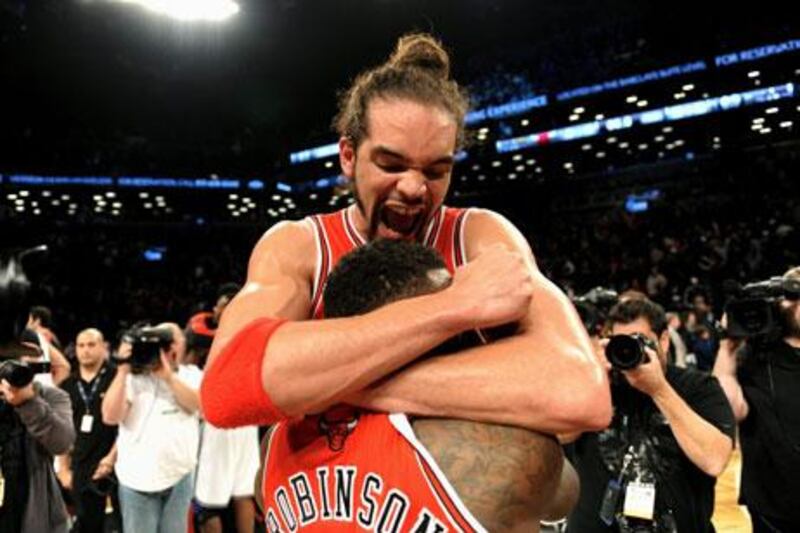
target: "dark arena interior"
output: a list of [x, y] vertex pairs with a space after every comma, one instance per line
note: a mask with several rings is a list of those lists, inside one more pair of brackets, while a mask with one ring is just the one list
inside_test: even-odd
[[[747, 285], [775, 278], [759, 301], [797, 308], [798, 286], [775, 280], [800, 263], [800, 20], [790, 2], [734, 3], [601, 1], [309, 0], [0, 0], [0, 267], [26, 250], [45, 244], [48, 250], [20, 260], [30, 284], [21, 315], [38, 305], [50, 309], [46, 330], [77, 376], [76, 341], [90, 327], [100, 331], [112, 369], [120, 340], [136, 325], [170, 322], [211, 339], [218, 322], [199, 332], [191, 320], [215, 309], [222, 286], [246, 284], [249, 254], [264, 233], [277, 224], [354, 205], [351, 181], [343, 175], [334, 120], [339, 96], [360, 72], [385, 62], [401, 35], [420, 31], [436, 37], [450, 55], [451, 75], [469, 94], [465, 144], [456, 150], [445, 204], [454, 207], [480, 207], [500, 213], [518, 228], [532, 249], [539, 270], [573, 302], [598, 314], [586, 328], [600, 334], [607, 309], [623, 294], [639, 294], [662, 307], [684, 348], [681, 357], [670, 351], [670, 364], [720, 378], [717, 351], [730, 341], [719, 321]], [[740, 467], [757, 448], [735, 445], [728, 467], [716, 473], [714, 523], [718, 532], [800, 531], [800, 517], [779, 515], [780, 505], [764, 508], [754, 490], [740, 500]], [[255, 513], [249, 531], [311, 529], [300, 498]], [[800, 472], [800, 404], [793, 399], [776, 411], [794, 451], [788, 472]], [[238, 531], [234, 502], [208, 522], [195, 495], [189, 531]], [[714, 531], [681, 528], [661, 517], [656, 513], [637, 526], [622, 509], [603, 531]], [[375, 511], [386, 531], [420, 531], [390, 512]], [[80, 499], [62, 487], [72, 531], [80, 531]], [[582, 449], [580, 440], [565, 447], [580, 476]], [[117, 519], [106, 521], [107, 531], [141, 531]], [[584, 531], [553, 519], [541, 531]], [[800, 478], [782, 480], [785, 494], [800, 495]], [[798, 391], [800, 371], [785, 373]], [[209, 346], [193, 363], [202, 367]]]

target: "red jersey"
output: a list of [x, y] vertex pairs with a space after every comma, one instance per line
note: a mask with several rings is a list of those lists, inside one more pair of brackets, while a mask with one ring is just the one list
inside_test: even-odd
[[[429, 453], [416, 438], [406, 415], [366, 412], [343, 406], [332, 409], [324, 415], [275, 424], [264, 461], [263, 498], [268, 532], [373, 530], [380, 532], [442, 533], [452, 531], [485, 531], [461, 501]], [[314, 228], [317, 244], [317, 264], [312, 295], [313, 318], [321, 318], [324, 314], [322, 295], [328, 275], [342, 256], [365, 243], [352, 221], [352, 207], [332, 213], [307, 218]], [[463, 239], [464, 222], [470, 211], [443, 207], [434, 214], [426, 229], [422, 243], [439, 251], [451, 273], [466, 260]]]

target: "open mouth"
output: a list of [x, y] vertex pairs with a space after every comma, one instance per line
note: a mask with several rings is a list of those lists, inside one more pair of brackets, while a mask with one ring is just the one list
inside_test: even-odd
[[380, 215], [380, 221], [385, 227], [393, 232], [403, 236], [410, 236], [414, 234], [418, 228], [423, 215], [423, 211], [415, 211], [411, 212], [405, 211], [401, 211], [384, 206], [381, 210]]

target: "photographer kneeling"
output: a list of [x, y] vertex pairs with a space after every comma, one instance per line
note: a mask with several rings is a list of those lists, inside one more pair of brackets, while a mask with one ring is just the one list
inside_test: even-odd
[[748, 505], [754, 532], [786, 533], [800, 531], [800, 386], [800, 267], [795, 267], [779, 278], [746, 286], [739, 302], [726, 308], [729, 338], [722, 339], [714, 370], [728, 397], [739, 425], [742, 459], [740, 504]]
[[665, 312], [660, 306], [645, 298], [632, 298], [619, 302], [609, 313], [606, 327], [612, 337], [604, 342], [612, 378], [613, 419], [609, 428], [597, 433], [585, 433], [578, 438], [574, 447], [574, 465], [582, 482], [578, 503], [568, 520], [568, 530], [583, 533], [614, 531], [701, 533], [714, 530], [710, 520], [713, 512], [715, 478], [724, 470], [732, 450], [735, 426], [732, 412], [718, 381], [706, 373], [666, 365], [669, 342]]
[[119, 425], [116, 471], [119, 482], [119, 496], [125, 533], [181, 532], [187, 530], [187, 515], [192, 494], [192, 474], [196, 462], [199, 438], [198, 391], [202, 375], [197, 367], [179, 364], [185, 355], [185, 337], [177, 325], [169, 323], [153, 328], [143, 328], [130, 332], [119, 346], [117, 373], [103, 400], [102, 411], [104, 424]]

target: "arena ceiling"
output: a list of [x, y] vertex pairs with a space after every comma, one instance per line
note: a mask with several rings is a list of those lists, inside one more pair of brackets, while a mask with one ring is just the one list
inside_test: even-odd
[[[224, 23], [178, 23], [133, 6], [98, 0], [0, 0], [0, 103], [3, 120], [0, 142], [13, 148], [0, 157], [0, 171], [54, 171], [58, 168], [35, 168], [40, 160], [56, 166], [47, 147], [109, 150], [109, 143], [148, 144], [140, 153], [173, 151], [185, 159], [198, 150], [241, 143], [256, 148], [264, 168], [290, 151], [330, 137], [327, 127], [333, 114], [336, 94], [360, 69], [383, 60], [397, 36], [411, 30], [432, 31], [455, 53], [455, 75], [471, 79], [481, 74], [473, 58], [501, 58], [517, 49], [536, 49], [540, 43], [558, 42], [563, 54], [589, 28], [619, 20], [636, 21], [656, 66], [683, 59], [711, 45], [712, 36], [726, 35], [732, 48], [752, 44], [790, 21], [782, 4], [723, 9], [686, 2], [640, 2], [632, 0], [506, 1], [466, 0], [335, 0], [240, 0], [241, 12]], [[570, 72], [576, 83], [594, 82], [582, 72]], [[126, 170], [135, 173], [135, 161]]]

